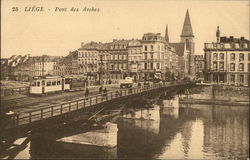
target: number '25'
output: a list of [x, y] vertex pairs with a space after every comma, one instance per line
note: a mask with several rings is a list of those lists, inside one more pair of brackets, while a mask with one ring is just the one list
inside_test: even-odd
[[12, 10], [13, 12], [18, 11], [18, 7], [12, 7]]

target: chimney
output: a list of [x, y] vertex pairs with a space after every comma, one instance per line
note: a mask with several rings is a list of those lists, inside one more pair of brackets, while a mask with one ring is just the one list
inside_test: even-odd
[[218, 25], [217, 28], [216, 35], [217, 39], [217, 43], [220, 43], [220, 30]]

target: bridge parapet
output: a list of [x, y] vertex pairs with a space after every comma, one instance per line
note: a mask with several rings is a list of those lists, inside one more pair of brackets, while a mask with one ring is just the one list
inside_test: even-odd
[[87, 108], [107, 102], [118, 99], [123, 98], [130, 96], [154, 91], [155, 90], [170, 87], [191, 84], [187, 82], [174, 82], [170, 83], [166, 82], [164, 83], [156, 83], [151, 85], [147, 85], [135, 88], [124, 89], [120, 89], [115, 91], [110, 91], [104, 94], [98, 94], [93, 96], [82, 98], [72, 101], [70, 101], [66, 103], [56, 104], [45, 107], [41, 109], [36, 109], [28, 112], [24, 112], [17, 114], [11, 115], [14, 117], [9, 118], [5, 118], [5, 124], [4, 128], [8, 129], [9, 128], [13, 128], [26, 125], [29, 125], [35, 122], [43, 121], [53, 117], [60, 116], [74, 111], [81, 110]]

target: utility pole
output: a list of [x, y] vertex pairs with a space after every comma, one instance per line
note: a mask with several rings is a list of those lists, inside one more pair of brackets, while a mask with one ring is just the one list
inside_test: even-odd
[[42, 55], [42, 76], [44, 76], [44, 55]]
[[100, 56], [101, 60], [101, 68], [100, 81], [101, 87], [103, 87], [103, 53], [102, 51]]

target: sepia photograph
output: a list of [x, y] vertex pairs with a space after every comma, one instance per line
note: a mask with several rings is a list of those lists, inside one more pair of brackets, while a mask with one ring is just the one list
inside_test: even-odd
[[0, 159], [72, 159], [153, 160], [181, 160], [185, 159], [192, 160], [226, 160], [231, 159], [238, 160], [249, 160], [249, 104], [250, 60], [250, 2], [246, 0], [96, 0], [1, 0], [1, 9], [0, 100]]

